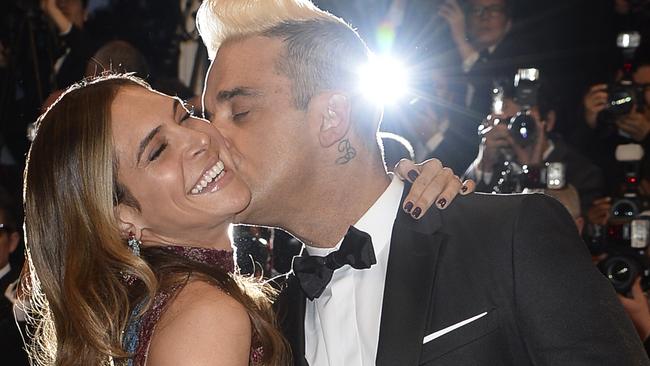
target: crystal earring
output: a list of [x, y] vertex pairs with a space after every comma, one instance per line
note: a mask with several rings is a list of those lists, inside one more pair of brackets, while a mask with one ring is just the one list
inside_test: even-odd
[[129, 232], [129, 236], [127, 242], [132, 251], [135, 256], [140, 256], [140, 249], [141, 241], [136, 238], [134, 233], [133, 232]]

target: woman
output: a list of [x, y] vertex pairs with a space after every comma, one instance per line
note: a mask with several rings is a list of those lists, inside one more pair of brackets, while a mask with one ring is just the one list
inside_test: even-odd
[[250, 190], [238, 176], [225, 142], [217, 130], [204, 120], [193, 117], [177, 99], [155, 92], [139, 79], [125, 76], [110, 76], [77, 85], [66, 92], [40, 119], [39, 130], [30, 150], [25, 178], [26, 234], [31, 273], [32, 303], [43, 319], [37, 324], [33, 355], [40, 363], [61, 365], [117, 363], [139, 365], [245, 365], [252, 363], [287, 365], [289, 351], [276, 326], [268, 296], [271, 291], [253, 279], [232, 275], [232, 256], [227, 228], [234, 214], [244, 209], [250, 200]]

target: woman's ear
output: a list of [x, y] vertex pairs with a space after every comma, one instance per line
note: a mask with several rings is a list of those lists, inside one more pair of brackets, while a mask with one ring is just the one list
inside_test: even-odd
[[118, 221], [120, 233], [123, 238], [128, 238], [130, 233], [134, 233], [136, 238], [140, 238], [142, 225], [138, 225], [140, 215], [138, 213], [136, 209], [130, 206], [123, 204], [118, 204], [115, 208], [115, 214]]
[[316, 118], [320, 118], [320, 128], [318, 133], [319, 141], [322, 147], [330, 147], [343, 139], [347, 134], [351, 124], [350, 117], [350, 104], [349, 100], [345, 95], [337, 93], [322, 94], [315, 102]]

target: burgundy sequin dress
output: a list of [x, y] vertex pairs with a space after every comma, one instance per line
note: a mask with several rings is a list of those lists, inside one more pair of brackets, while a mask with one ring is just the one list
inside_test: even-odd
[[[157, 324], [170, 302], [174, 297], [182, 288], [182, 286], [178, 286], [166, 291], [161, 291], [156, 294], [151, 308], [144, 313], [142, 317], [136, 316], [140, 311], [145, 302], [137, 305], [134, 309], [124, 334], [123, 341], [124, 349], [130, 354], [134, 356], [127, 360], [127, 366], [145, 366], [151, 340]], [[225, 271], [231, 273], [234, 271], [234, 265], [233, 252], [229, 251], [203, 248], [175, 246], [168, 246], [163, 248], [177, 255], [182, 256], [195, 261], [219, 267]], [[259, 347], [255, 347], [251, 350], [250, 365], [260, 365], [262, 357], [262, 349]]]

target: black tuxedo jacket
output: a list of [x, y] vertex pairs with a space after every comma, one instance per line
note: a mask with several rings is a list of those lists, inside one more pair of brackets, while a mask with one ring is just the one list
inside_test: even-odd
[[[381, 366], [450, 365], [650, 365], [642, 344], [607, 280], [596, 270], [566, 210], [556, 200], [540, 195], [514, 195], [506, 196], [473, 194], [458, 198], [444, 211], [433, 209], [417, 222], [400, 210], [393, 229], [385, 286], [376, 364]], [[289, 278], [287, 287], [278, 300], [278, 312], [284, 332], [293, 348], [295, 365], [307, 365], [304, 356], [304, 322], [305, 300], [295, 278]], [[485, 312], [485, 316], [423, 344], [426, 336]]]

